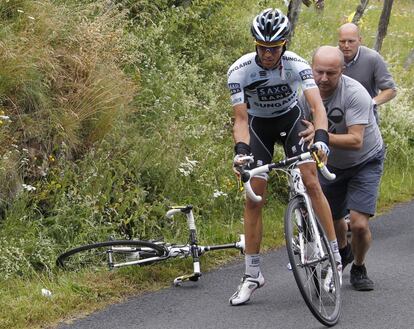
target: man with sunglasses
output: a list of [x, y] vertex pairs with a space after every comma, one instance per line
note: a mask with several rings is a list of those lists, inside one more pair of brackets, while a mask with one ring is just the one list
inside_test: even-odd
[[[257, 51], [242, 56], [228, 70], [228, 82], [234, 114], [233, 136], [235, 143], [235, 152], [234, 165], [240, 165], [242, 156], [253, 154], [255, 162], [249, 166], [251, 168], [272, 162], [275, 142], [283, 145], [286, 156], [291, 157], [306, 151], [312, 138], [318, 148], [321, 157], [324, 161], [329, 154], [328, 125], [327, 116], [317, 86], [314, 81], [311, 68], [306, 61], [294, 53], [286, 50], [286, 44], [290, 31], [289, 19], [279, 10], [270, 8], [263, 11], [254, 18], [251, 29]], [[262, 235], [262, 209], [264, 202], [256, 203], [247, 198], [244, 211], [244, 227], [246, 240], [245, 259], [245, 273], [237, 290], [231, 297], [229, 301], [231, 305], [239, 305], [248, 302], [253, 292], [264, 285], [264, 279], [260, 269], [260, 247]], [[342, 267], [330, 209], [319, 183], [315, 163], [311, 162], [303, 162], [299, 166], [309, 195], [316, 213], [326, 232], [336, 259], [341, 276]], [[297, 105], [300, 88], [311, 107], [315, 132], [309, 122], [305, 120], [303, 110]], [[251, 183], [256, 194], [264, 196], [267, 184], [267, 175], [252, 177]]]

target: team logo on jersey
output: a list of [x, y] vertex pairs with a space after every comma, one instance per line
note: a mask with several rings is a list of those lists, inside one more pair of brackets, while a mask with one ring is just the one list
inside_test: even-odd
[[228, 72], [228, 76], [229, 78], [231, 74], [235, 71], [246, 66], [251, 64], [252, 62], [250, 59], [249, 61], [241, 63], [242, 64], [237, 65]]
[[342, 109], [338, 108], [334, 108], [329, 110], [328, 111], [328, 116], [327, 114], [328, 120], [328, 131], [332, 133], [336, 133], [337, 131], [336, 126], [342, 122], [344, 118], [344, 113]]
[[299, 62], [303, 63], [308, 64], [308, 62], [301, 58], [292, 57], [288, 56], [283, 56], [283, 60], [290, 61]]
[[230, 90], [231, 95], [233, 95], [237, 93], [241, 92], [241, 87], [239, 83], [230, 83], [229, 82], [228, 87]]
[[293, 92], [289, 85], [287, 84], [283, 84], [281, 85], [271, 86], [261, 87], [257, 88], [257, 94], [260, 101], [276, 101], [289, 97]]
[[309, 79], [313, 79], [313, 74], [311, 69], [306, 69], [299, 72], [299, 76], [300, 75], [302, 81]]

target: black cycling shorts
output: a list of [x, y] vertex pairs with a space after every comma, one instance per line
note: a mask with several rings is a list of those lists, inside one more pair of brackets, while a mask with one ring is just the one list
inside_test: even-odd
[[301, 120], [305, 118], [303, 110], [297, 105], [286, 113], [280, 116], [273, 118], [262, 118], [249, 115], [250, 147], [255, 160], [254, 164], [250, 166], [252, 168], [266, 164], [271, 163], [274, 152], [274, 147], [276, 143], [283, 145], [285, 154], [288, 157], [296, 156], [308, 150], [309, 143], [303, 143], [302, 138], [297, 134], [306, 129], [306, 127]]

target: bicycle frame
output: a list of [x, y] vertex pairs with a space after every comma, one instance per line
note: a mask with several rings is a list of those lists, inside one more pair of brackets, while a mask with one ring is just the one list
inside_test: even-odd
[[[250, 179], [256, 175], [263, 173], [268, 173], [274, 170], [280, 170], [286, 172], [288, 175], [289, 193], [290, 195], [289, 200], [299, 195], [304, 199], [307, 210], [308, 208], [309, 223], [312, 227], [313, 232], [317, 232], [318, 230], [310, 198], [306, 191], [298, 165], [302, 161], [314, 160], [319, 170], [325, 178], [332, 180], [336, 178], [335, 174], [330, 173], [326, 166], [319, 159], [316, 153], [316, 150], [311, 150], [310, 152], [306, 152], [294, 157], [284, 159], [278, 162], [260, 166], [250, 170], [246, 170], [243, 166], [237, 168], [241, 175], [241, 179], [246, 190], [247, 197], [256, 202], [260, 202], [263, 198], [255, 194], [250, 184]], [[303, 232], [299, 232], [300, 239], [299, 243], [301, 255], [302, 264], [309, 265], [313, 263], [304, 259], [304, 245]], [[321, 252], [321, 258], [327, 257], [323, 251], [321, 239], [319, 235], [315, 236], [317, 246]], [[251, 155], [241, 158], [249, 163], [254, 159]], [[302, 218], [299, 218], [298, 222], [303, 226]]]
[[181, 213], [185, 215], [187, 220], [187, 224], [189, 231], [189, 243], [182, 245], [178, 245], [161, 242], [152, 242], [161, 246], [165, 249], [164, 255], [142, 259], [132, 260], [128, 262], [118, 263], [114, 263], [112, 257], [112, 253], [130, 253], [133, 259], [135, 253], [138, 258], [140, 253], [141, 252], [150, 251], [150, 248], [141, 248], [140, 252], [134, 252], [132, 247], [113, 247], [108, 250], [108, 264], [110, 268], [117, 268], [134, 265], [144, 265], [169, 259], [170, 258], [183, 258], [192, 257], [193, 263], [193, 273], [175, 278], [174, 285], [178, 285], [185, 280], [197, 281], [202, 274], [201, 272], [200, 259], [199, 257], [207, 251], [229, 249], [234, 248], [244, 252], [244, 234], [239, 235], [240, 240], [234, 243], [206, 246], [198, 245], [197, 232], [192, 205], [187, 205], [185, 206], [174, 206], [166, 213], [166, 217], [171, 218], [176, 214]]
[[[199, 246], [197, 239], [197, 232], [193, 212], [192, 213], [193, 206], [189, 205], [183, 207], [175, 206], [167, 212], [166, 216], [170, 218], [175, 214], [180, 213], [185, 213], [187, 220], [187, 225], [189, 229], [189, 243], [186, 245], [178, 248], [181, 253], [182, 257], [187, 257], [191, 255], [193, 262], [193, 274], [177, 277], [174, 281], [174, 285], [178, 285], [183, 281], [188, 279], [193, 281], [197, 281], [201, 274], [199, 257], [207, 251], [235, 248], [239, 250], [243, 253], [244, 251], [244, 234], [240, 234], [240, 240], [235, 243], [207, 246]], [[174, 254], [177, 247], [172, 246], [169, 253], [169, 257], [178, 257]]]

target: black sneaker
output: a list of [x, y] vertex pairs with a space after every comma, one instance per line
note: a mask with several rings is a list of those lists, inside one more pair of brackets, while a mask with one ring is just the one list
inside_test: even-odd
[[350, 271], [350, 282], [356, 291], [370, 291], [374, 289], [374, 284], [372, 280], [368, 278], [366, 269], [365, 265], [360, 265], [360, 266], [353, 264]]
[[341, 255], [342, 266], [342, 270], [344, 270], [347, 265], [351, 263], [354, 259], [354, 257], [352, 251], [351, 245], [348, 243], [345, 248], [339, 249], [340, 257]]

